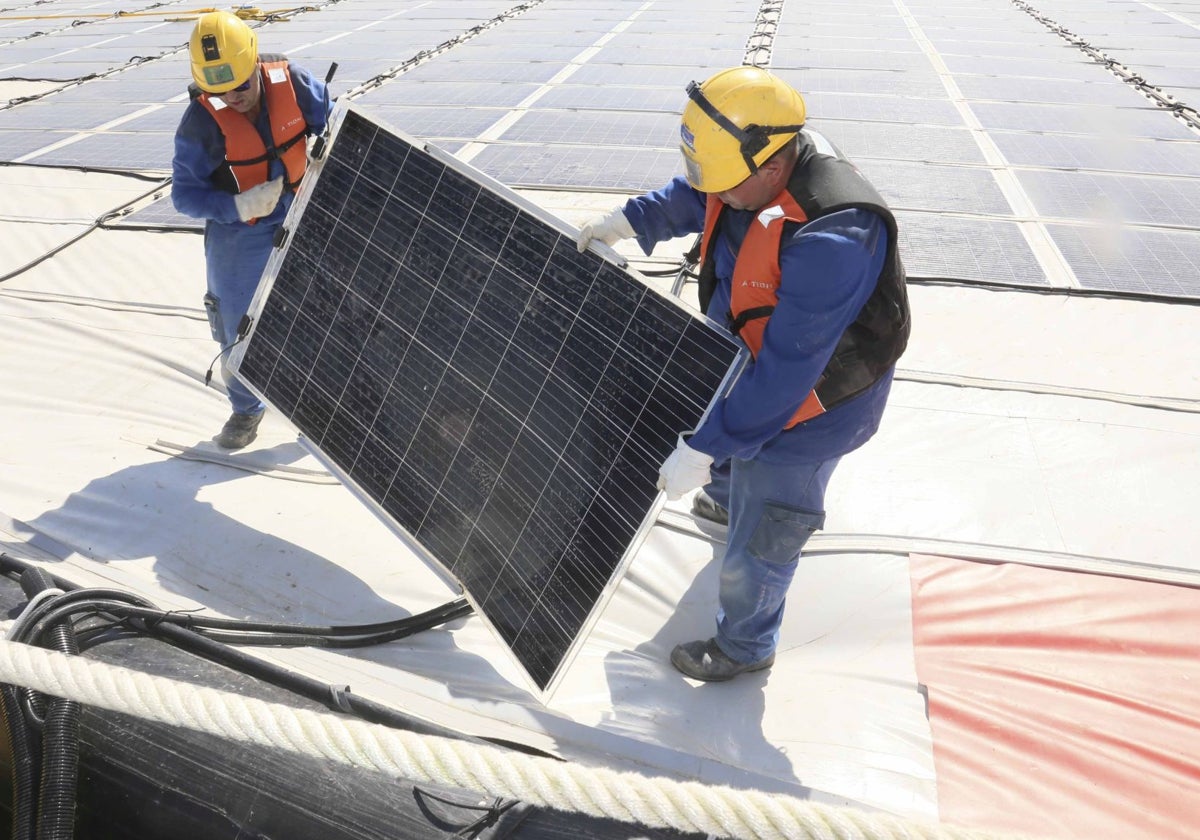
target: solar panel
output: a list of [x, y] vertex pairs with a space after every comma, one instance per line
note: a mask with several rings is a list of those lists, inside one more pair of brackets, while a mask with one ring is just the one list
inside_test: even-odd
[[197, 233], [204, 230], [205, 220], [183, 215], [175, 210], [170, 196], [166, 195], [131, 213], [105, 222], [110, 227], [129, 227], [140, 228], [145, 227], [195, 230]]
[[679, 131], [679, 118], [677, 114], [659, 113], [617, 113], [585, 110], [531, 109], [516, 119], [502, 135], [504, 142], [529, 143], [578, 143], [582, 137], [593, 147], [612, 146], [660, 148], [676, 144]]
[[94, 128], [116, 118], [130, 113], [137, 109], [124, 104], [112, 102], [74, 103], [73, 107], [54, 103], [55, 96], [44, 100], [27, 102], [5, 110], [0, 110], [0, 129], [44, 130], [67, 129], [80, 131]]
[[1200, 298], [1200, 233], [1193, 231], [1144, 229], [1132, 226], [1097, 225], [1049, 225], [1048, 229], [1069, 263], [1083, 288], [1151, 293], [1176, 297]]
[[[106, 167], [134, 170], [155, 170], [170, 171], [172, 164], [173, 132], [161, 132], [125, 133], [115, 131], [90, 134], [64, 146], [40, 154], [30, 159], [40, 164], [64, 166], [87, 166]], [[75, 135], [61, 134], [62, 138]]]
[[879, 123], [861, 123], [844, 120], [814, 120], [810, 123], [853, 160], [865, 158], [925, 161], [933, 163], [945, 163], [985, 165], [984, 154], [967, 128]]
[[967, 219], [933, 213], [896, 211], [899, 224], [899, 245], [909, 277], [950, 278], [1027, 285], [1050, 285], [1045, 273], [1024, 237], [1017, 222], [988, 219]]
[[288, 243], [274, 253], [251, 310], [253, 329], [230, 363], [270, 406], [286, 415], [338, 475], [457, 582], [538, 689], [550, 691], [652, 520], [657, 501], [656, 471], [682, 431], [696, 426], [738, 359], [737, 347], [727, 334], [628, 274], [612, 252], [577, 254], [571, 230], [508, 189], [437, 149], [397, 135], [354, 107], [339, 111], [335, 138], [314, 179], [307, 180], [288, 219]]
[[478, 167], [504, 182], [519, 185], [619, 191], [623, 190], [643, 192], [660, 187], [680, 172], [680, 155], [676, 149], [637, 149], [614, 147], [594, 147], [548, 144], [535, 145], [495, 142], [486, 146], [473, 160]]

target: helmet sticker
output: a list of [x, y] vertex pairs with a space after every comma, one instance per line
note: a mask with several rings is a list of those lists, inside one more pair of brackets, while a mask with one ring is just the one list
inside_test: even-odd
[[686, 124], [681, 124], [681, 140], [685, 147], [693, 153], [695, 153], [695, 140], [693, 132], [688, 128]]
[[211, 86], [219, 86], [233, 82], [235, 79], [231, 65], [227, 63], [217, 65], [203, 67], [202, 70], [206, 83]]

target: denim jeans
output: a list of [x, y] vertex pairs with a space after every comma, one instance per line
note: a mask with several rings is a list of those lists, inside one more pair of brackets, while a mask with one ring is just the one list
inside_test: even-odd
[[716, 640], [719, 647], [734, 660], [745, 663], [761, 661], [775, 650], [787, 595], [803, 547], [810, 535], [824, 525], [824, 496], [829, 479], [841, 457], [813, 463], [776, 463], [767, 461], [734, 459], [712, 469], [712, 480], [704, 492], [729, 511], [727, 546], [720, 577]]
[[[273, 240], [277, 225], [220, 224], [211, 222], [206, 225], [204, 240], [207, 272], [207, 290], [205, 303], [214, 340], [222, 347], [229, 347], [237, 338], [237, 327], [247, 311], [273, 247]], [[225, 351], [220, 360], [220, 368], [234, 413], [259, 414], [266, 406], [225, 366], [229, 354]]]

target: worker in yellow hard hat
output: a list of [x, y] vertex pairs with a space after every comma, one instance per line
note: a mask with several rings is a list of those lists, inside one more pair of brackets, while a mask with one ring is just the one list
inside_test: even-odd
[[[326, 84], [280, 54], [259, 54], [256, 33], [244, 20], [229, 12], [210, 12], [198, 18], [189, 42], [192, 75], [191, 100], [176, 131], [173, 164], [172, 201], [180, 213], [205, 220], [207, 291], [204, 300], [214, 338], [224, 350], [232, 345], [270, 254], [274, 238], [307, 167], [306, 139], [324, 131], [332, 107]], [[254, 440], [265, 405], [221, 364], [233, 413], [214, 440], [222, 448], [239, 449]]]
[[895, 363], [905, 348], [910, 328], [904, 269], [897, 251], [897, 224], [882, 197], [848, 160], [821, 135], [805, 127], [806, 109], [802, 95], [768, 70], [737, 66], [689, 86], [680, 131], [685, 176], [585, 224], [577, 240], [582, 251], [595, 239], [610, 244], [634, 237], [648, 255], [658, 241], [700, 233], [699, 303], [703, 311], [743, 340], [752, 360], [693, 433], [684, 433], [660, 470], [659, 486], [671, 500], [696, 490], [692, 503], [693, 515], [728, 527], [713, 637], [676, 645], [670, 660], [681, 673], [699, 680], [723, 680], [773, 665], [786, 595], [806, 539], [824, 524], [824, 494], [836, 464], [876, 433], [889, 394]]

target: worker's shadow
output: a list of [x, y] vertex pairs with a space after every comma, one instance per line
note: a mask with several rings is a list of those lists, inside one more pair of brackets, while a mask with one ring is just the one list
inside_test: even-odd
[[[46, 511], [27, 523], [36, 535], [44, 535], [97, 562], [113, 565], [128, 563], [128, 578], [135, 586], [148, 558], [152, 561], [153, 585], [233, 617], [294, 623], [339, 624], [377, 621], [408, 616], [394, 604], [378, 597], [368, 585], [334, 563], [282, 537], [266, 533], [241, 520], [234, 500], [248, 496], [227, 495], [223, 511], [204, 499], [205, 492], [222, 483], [252, 478], [246, 471], [222, 464], [165, 456], [156, 462], [131, 466], [92, 481], [68, 497], [60, 507]], [[257, 463], [291, 464], [308, 454], [298, 442], [291, 441], [253, 452]], [[269, 487], [252, 498], [258, 515], [273, 510]], [[314, 508], [312, 515], [319, 518], [323, 512]], [[140, 592], [152, 601], [153, 592]]]
[[[671, 615], [654, 637], [630, 650], [612, 652], [605, 657], [605, 669], [612, 700], [612, 717], [604, 723], [605, 728], [676, 748], [718, 764], [743, 770], [747, 776], [760, 777], [746, 783], [760, 789], [771, 789], [771, 780], [778, 780], [778, 791], [801, 796], [794, 784], [800, 780], [787, 754], [764, 735], [767, 684], [773, 679], [770, 670], [742, 675], [730, 681], [705, 683], [685, 678], [668, 663], [671, 650], [678, 643], [711, 637], [715, 631], [715, 615], [720, 568], [724, 552], [723, 542], [711, 545], [712, 555], [676, 604], [658, 604]], [[661, 576], [642, 549], [642, 565], [650, 574], [640, 575], [638, 562], [626, 573], [622, 586], [635, 588], [640, 599], [661, 596]], [[723, 783], [735, 785], [741, 773], [732, 773]]]

